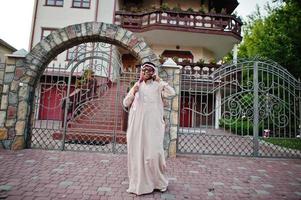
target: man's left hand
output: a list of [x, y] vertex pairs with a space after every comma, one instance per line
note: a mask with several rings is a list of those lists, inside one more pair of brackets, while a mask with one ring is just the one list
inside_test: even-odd
[[157, 75], [155, 75], [155, 81], [160, 82], [161, 78]]

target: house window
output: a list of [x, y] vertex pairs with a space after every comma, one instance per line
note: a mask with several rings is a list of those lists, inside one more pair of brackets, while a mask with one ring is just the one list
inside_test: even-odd
[[90, 0], [73, 0], [72, 7], [77, 8], [90, 8]]
[[63, 6], [63, 2], [65, 1], [61, 0], [46, 0], [46, 6], [58, 6], [62, 7]]
[[42, 28], [41, 40], [42, 40], [46, 37], [52, 32], [58, 29], [52, 28]]
[[86, 48], [86, 44], [80, 44], [82, 45], [75, 46], [67, 50], [67, 54], [66, 59], [67, 60], [69, 61], [74, 59], [77, 60], [83, 59], [85, 56]]
[[175, 60], [175, 61], [180, 63], [184, 62], [188, 63], [187, 62], [191, 63], [193, 62], [193, 58], [194, 58], [191, 52], [189, 51], [185, 51], [169, 50], [165, 50], [162, 54], [163, 58], [171, 58]]

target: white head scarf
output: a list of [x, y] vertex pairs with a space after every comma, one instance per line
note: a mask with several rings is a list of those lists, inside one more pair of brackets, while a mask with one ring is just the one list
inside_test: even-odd
[[[140, 84], [142, 81], [142, 69], [146, 67], [147, 66], [152, 67], [154, 70], [154, 75], [157, 75], [158, 74], [158, 70], [156, 66], [152, 63], [150, 62], [146, 62], [142, 64], [141, 67], [140, 74], [140, 78], [138, 82], [137, 83], [139, 87], [140, 85]], [[138, 91], [135, 95], [135, 98], [132, 105], [133, 110], [136, 110], [136, 107], [137, 101], [139, 97], [139, 93]]]
[[150, 62], [145, 62], [143, 65], [142, 63], [141, 70], [147, 66], [152, 67], [154, 70], [154, 75], [157, 75], [158, 73], [158, 68], [155, 66], [156, 65]]

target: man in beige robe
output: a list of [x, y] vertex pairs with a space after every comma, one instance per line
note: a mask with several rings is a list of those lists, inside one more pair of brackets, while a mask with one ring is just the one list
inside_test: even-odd
[[166, 167], [166, 163], [164, 155], [163, 143], [165, 127], [165, 123], [163, 119], [164, 110], [162, 98], [171, 97], [175, 95], [174, 89], [165, 82], [161, 80], [157, 74], [155, 65], [151, 63], [144, 63], [141, 68], [143, 73], [140, 74], [140, 79], [131, 89], [123, 101], [124, 106], [130, 108], [128, 121], [127, 138], [128, 164], [129, 187], [127, 192], [139, 195], [153, 192], [154, 188], [163, 192], [167, 190], [168, 182], [167, 178], [164, 175], [164, 171]]

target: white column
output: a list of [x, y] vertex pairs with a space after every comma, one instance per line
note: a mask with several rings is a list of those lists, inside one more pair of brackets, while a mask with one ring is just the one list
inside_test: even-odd
[[233, 63], [236, 64], [237, 64], [237, 55], [238, 51], [237, 44], [235, 44], [233, 48]]
[[218, 90], [215, 95], [215, 129], [218, 129], [219, 127], [219, 121], [221, 118], [221, 94], [220, 90]]

